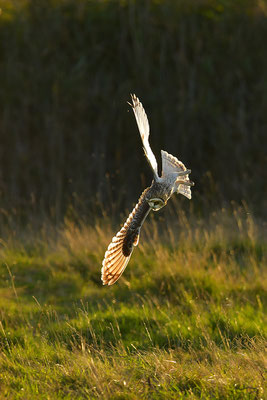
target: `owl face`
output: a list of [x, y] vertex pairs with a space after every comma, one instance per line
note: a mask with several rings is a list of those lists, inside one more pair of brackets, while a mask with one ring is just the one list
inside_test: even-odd
[[157, 211], [166, 205], [166, 201], [165, 203], [161, 198], [152, 198], [148, 200], [148, 203], [151, 208], [153, 211]]

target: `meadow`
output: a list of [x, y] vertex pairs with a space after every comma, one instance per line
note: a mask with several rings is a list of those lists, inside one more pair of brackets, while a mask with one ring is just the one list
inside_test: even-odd
[[181, 211], [181, 200], [171, 200], [168, 208], [150, 216], [144, 227], [139, 245], [121, 279], [113, 287], [102, 287], [100, 279], [101, 262], [108, 243], [118, 226], [105, 216], [92, 226], [83, 221], [78, 224], [66, 218], [62, 226], [56, 228], [46, 222], [37, 232], [30, 226], [18, 231], [10, 231], [1, 241], [0, 256], [1, 278], [0, 301], [1, 318], [0, 333], [1, 352], [0, 359], [0, 380], [1, 398], [16, 399], [252, 399], [263, 399], [266, 388], [266, 299], [266, 225], [253, 219], [246, 207], [223, 209], [203, 219]]

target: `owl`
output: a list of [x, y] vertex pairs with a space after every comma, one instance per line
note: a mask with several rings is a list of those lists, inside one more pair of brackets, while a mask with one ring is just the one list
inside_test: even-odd
[[175, 193], [179, 193], [191, 200], [191, 188], [194, 184], [189, 178], [190, 170], [186, 169], [185, 165], [175, 157], [165, 151], [161, 150], [162, 166], [162, 173], [160, 177], [158, 174], [158, 168], [156, 159], [151, 149], [149, 142], [149, 135], [150, 131], [148, 119], [142, 104], [134, 93], [131, 97], [132, 103], [129, 103], [134, 113], [142, 141], [144, 152], [150, 166], [153, 172], [153, 180], [151, 185], [143, 191], [137, 203], [119, 232], [114, 236], [105, 253], [102, 265], [101, 274], [101, 278], [104, 285], [112, 285], [119, 279], [126, 267], [129, 261], [134, 248], [138, 245], [141, 227], [150, 211], [157, 211], [166, 205], [170, 197]]

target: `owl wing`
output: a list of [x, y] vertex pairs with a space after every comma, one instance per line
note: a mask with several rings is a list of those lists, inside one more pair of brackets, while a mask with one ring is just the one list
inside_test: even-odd
[[143, 148], [147, 159], [154, 173], [155, 177], [158, 177], [158, 168], [156, 159], [153, 152], [152, 151], [149, 142], [149, 137], [150, 131], [148, 119], [142, 104], [136, 96], [134, 93], [132, 96], [131, 94], [132, 103], [133, 104], [129, 103], [132, 107], [136, 120], [142, 141], [143, 145]]
[[[183, 172], [187, 170], [184, 164], [179, 160], [175, 157], [165, 151], [161, 150], [162, 162], [162, 177], [165, 177], [174, 173], [179, 173]], [[180, 181], [174, 184], [176, 184], [176, 191], [181, 194], [182, 194], [189, 199], [191, 199], [191, 191], [190, 186], [184, 185], [179, 182], [181, 181], [190, 182], [189, 175], [190, 174], [187, 174], [183, 176], [178, 176], [177, 181]]]
[[102, 263], [101, 278], [104, 285], [112, 285], [119, 279], [126, 267], [133, 251], [133, 246], [138, 246], [140, 230], [143, 223], [150, 210], [150, 208], [145, 198], [146, 193], [149, 188], [147, 188], [140, 197], [138, 202], [121, 229], [113, 238], [106, 252]]

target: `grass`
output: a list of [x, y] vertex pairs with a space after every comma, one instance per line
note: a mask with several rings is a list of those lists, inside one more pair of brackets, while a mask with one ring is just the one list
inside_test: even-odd
[[174, 211], [177, 205], [149, 217], [150, 221], [145, 224], [140, 243], [120, 281], [112, 287], [102, 287], [100, 280], [100, 266], [105, 249], [115, 231], [110, 222], [104, 219], [92, 227], [83, 222], [78, 225], [66, 220], [61, 228], [46, 227], [37, 234], [30, 229], [7, 235], [1, 240], [0, 259], [1, 275], [0, 304], [1, 321], [0, 326], [0, 386], [2, 398], [15, 399], [249, 399], [263, 399], [266, 380], [266, 341], [267, 329], [264, 311], [266, 307], [266, 238], [263, 224], [254, 221], [250, 214], [241, 210], [222, 210], [210, 216], [209, 220], [187, 217]]

